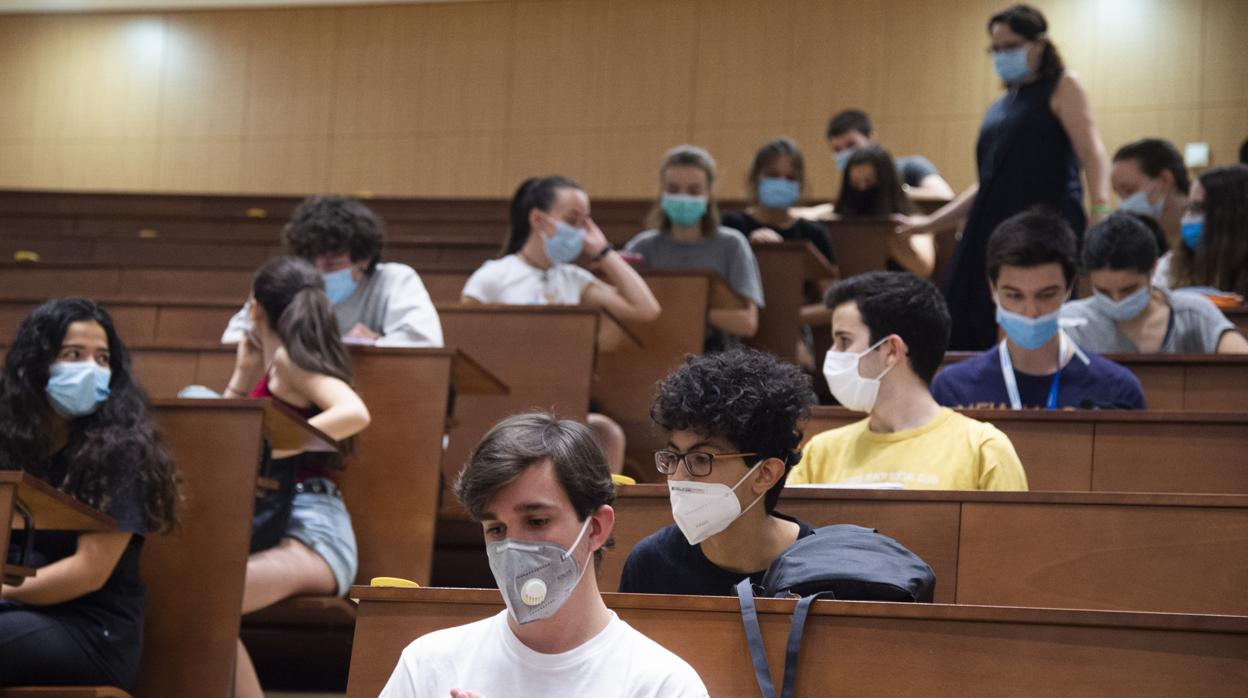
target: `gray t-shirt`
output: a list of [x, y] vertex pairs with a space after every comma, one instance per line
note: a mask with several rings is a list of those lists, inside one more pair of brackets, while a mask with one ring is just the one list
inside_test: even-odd
[[763, 291], [757, 261], [745, 237], [739, 231], [721, 226], [714, 237], [704, 237], [692, 242], [678, 242], [669, 234], [663, 234], [656, 230], [648, 230], [638, 234], [626, 244], [625, 250], [640, 254], [650, 268], [709, 269], [717, 273], [738, 293], [756, 303], [760, 309], [764, 306]]
[[[1157, 288], [1171, 307], [1172, 316], [1167, 335], [1158, 353], [1215, 353], [1219, 340], [1226, 331], [1235, 331], [1234, 325], [1213, 303], [1199, 293], [1187, 291], [1170, 291], [1163, 288]], [[1065, 332], [1081, 347], [1099, 354], [1140, 353], [1135, 345], [1121, 333], [1112, 319], [1100, 311], [1091, 297], [1065, 304], [1062, 309], [1062, 320], [1085, 321], [1081, 324], [1064, 325]]]
[[899, 177], [907, 186], [918, 187], [927, 176], [939, 174], [936, 167], [926, 158], [920, 155], [913, 155], [896, 158], [895, 164]]

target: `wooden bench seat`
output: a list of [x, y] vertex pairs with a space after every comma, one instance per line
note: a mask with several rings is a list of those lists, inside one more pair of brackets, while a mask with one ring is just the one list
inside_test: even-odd
[[[1248, 679], [1248, 619], [1236, 617], [916, 604], [821, 601], [814, 603], [807, 622], [796, 687], [796, 696], [959, 694], [1029, 696], [1082, 695], [1228, 695], [1238, 693]], [[757, 697], [758, 691], [735, 597], [650, 596], [606, 593], [603, 600], [627, 623], [691, 663], [714, 697]], [[486, 618], [504, 608], [497, 590], [364, 588], [351, 592], [361, 600], [347, 695], [353, 698], [375, 697], [389, 678], [404, 647], [422, 634]], [[757, 607], [772, 676], [780, 677], [794, 600], [760, 598]]]
[[[785, 490], [776, 509], [815, 526], [846, 522], [874, 528], [907, 546], [931, 565], [936, 575], [935, 600], [947, 603], [1248, 615], [1248, 594], [1244, 594], [1242, 581], [1248, 573], [1248, 496], [1090, 493], [844, 490], [794, 487]], [[627, 553], [644, 537], [672, 523], [667, 487], [659, 485], [637, 485], [617, 488], [615, 549], [605, 555], [600, 571], [600, 588], [616, 590]]]
[[[1078, 491], [1248, 494], [1248, 412], [1199, 412], [1156, 410], [1134, 411], [1093, 410], [958, 410], [971, 418], [991, 423], [1008, 435], [1026, 470], [1031, 491]], [[806, 441], [821, 432], [865, 419], [864, 415], [840, 408], [817, 406], [805, 428]]]

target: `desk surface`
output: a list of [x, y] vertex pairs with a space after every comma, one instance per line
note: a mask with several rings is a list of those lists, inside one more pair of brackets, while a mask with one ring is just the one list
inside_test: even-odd
[[[1248, 678], [1248, 617], [1052, 610], [1029, 608], [821, 601], [814, 604], [807, 625], [797, 688], [798, 696], [826, 695], [831, 685], [840, 693], [886, 695], [928, 693], [938, 685], [945, 693], [959, 688], [988, 695], [1007, 686], [1014, 695], [1064, 695], [1073, 692], [1217, 693], [1237, 691]], [[758, 696], [735, 597], [648, 596], [605, 593], [604, 600], [625, 622], [689, 661], [714, 696]], [[491, 616], [503, 607], [495, 590], [353, 588], [351, 595], [360, 600], [348, 696], [375, 696], [391, 673], [404, 646], [422, 634]], [[757, 605], [772, 674], [779, 677], [794, 600], [759, 599]]]
[[56, 489], [43, 480], [22, 471], [0, 470], [0, 484], [10, 484], [16, 486], [16, 496], [33, 514], [36, 529], [79, 531], [83, 532], [112, 530], [117, 525], [112, 518]]

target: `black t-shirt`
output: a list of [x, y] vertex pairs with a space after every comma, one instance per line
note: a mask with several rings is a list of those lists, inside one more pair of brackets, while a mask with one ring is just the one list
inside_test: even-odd
[[[809, 241], [831, 262], [835, 262], [826, 227], [820, 223], [803, 219], [797, 219], [793, 225], [785, 229], [773, 229], [787, 241], [797, 241], [804, 240]], [[729, 212], [722, 215], [722, 225], [739, 231], [748, 237], [750, 233], [759, 228], [772, 226], [766, 226], [744, 212]]]
[[[691, 545], [676, 525], [672, 524], [643, 539], [633, 548], [624, 565], [619, 590], [623, 593], [681, 594], [688, 595], [736, 595], [735, 586], [747, 575], [722, 569], [707, 558], [699, 545]], [[774, 512], [772, 516], [799, 524], [798, 540], [812, 534], [812, 528], [802, 521]], [[754, 584], [761, 584], [766, 569], [748, 575]]]
[[[121, 686], [131, 686], [137, 674], [141, 651], [146, 593], [140, 573], [140, 555], [147, 529], [145, 507], [146, 493], [136, 477], [127, 477], [118, 483], [102, 510], [117, 521], [117, 531], [133, 534], [110, 576], [100, 589], [60, 604], [31, 608], [61, 621], [88, 654]], [[36, 530], [34, 534], [32, 567], [39, 568], [71, 556], [77, 551], [78, 532]], [[68, 473], [67, 447], [54, 456], [46, 474], [46, 481], [60, 488]], [[21, 548], [23, 535], [15, 530], [9, 554]]]

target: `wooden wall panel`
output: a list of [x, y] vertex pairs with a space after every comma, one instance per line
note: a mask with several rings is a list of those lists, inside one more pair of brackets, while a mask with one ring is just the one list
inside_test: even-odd
[[[860, 107], [872, 112], [881, 141], [897, 155], [924, 153], [958, 189], [974, 181], [974, 146], [982, 113], [1002, 93], [987, 53], [986, 18], [1007, 3], [999, 0], [775, 0], [495, 0], [486, 2], [260, 10], [0, 16], [0, 186], [55, 189], [303, 193], [322, 190], [413, 196], [505, 196], [525, 176], [558, 172], [577, 178], [598, 197], [652, 196], [661, 153], [682, 141], [708, 146], [721, 165], [720, 196], [742, 196], [744, 174], [755, 149], [768, 138], [789, 134], [805, 148], [808, 161], [808, 200], [832, 198], [841, 182], [822, 138], [827, 117], [839, 108]], [[1107, 150], [1146, 135], [1209, 143], [1215, 165], [1233, 161], [1248, 122], [1248, 4], [1238, 0], [1037, 0], [1068, 63], [1088, 87]]]

